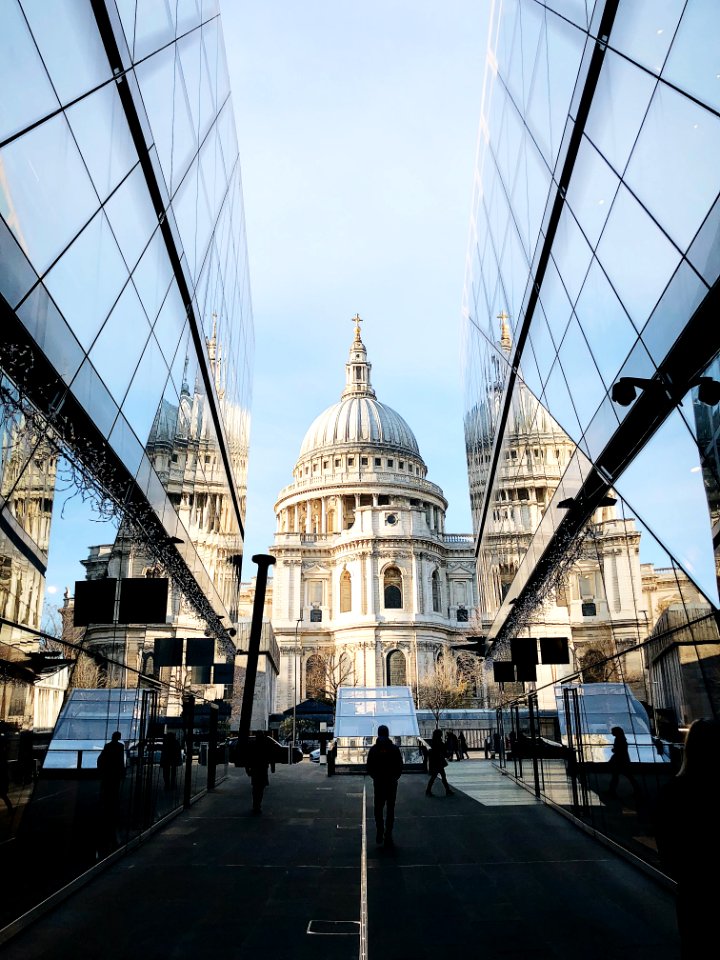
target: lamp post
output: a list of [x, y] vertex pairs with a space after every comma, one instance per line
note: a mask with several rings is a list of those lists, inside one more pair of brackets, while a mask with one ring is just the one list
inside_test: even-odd
[[252, 557], [253, 562], [258, 565], [258, 569], [248, 649], [245, 682], [241, 707], [240, 723], [238, 734], [238, 754], [247, 747], [249, 736], [262, 628], [264, 604], [269, 567], [275, 564], [275, 558], [270, 555], [259, 554]]
[[296, 740], [296, 713], [298, 686], [298, 632], [300, 623], [303, 622], [302, 609], [300, 615], [296, 622], [295, 631], [295, 646], [294, 669], [294, 687], [293, 710], [293, 721], [292, 748], [294, 748]]

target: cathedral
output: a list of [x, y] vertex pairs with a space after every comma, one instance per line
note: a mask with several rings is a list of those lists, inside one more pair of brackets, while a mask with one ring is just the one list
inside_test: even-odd
[[371, 368], [357, 318], [341, 398], [315, 419], [302, 441], [291, 484], [280, 492], [275, 507], [277, 525], [272, 552], [275, 559], [271, 620], [282, 656], [277, 688], [277, 708], [282, 711], [309, 697], [335, 698], [338, 686], [421, 685], [434, 671], [437, 660], [453, 644], [462, 643], [477, 626], [475, 564], [472, 536], [445, 533], [446, 501], [441, 488], [427, 479], [427, 468], [412, 430], [399, 414], [377, 399], [371, 381]]

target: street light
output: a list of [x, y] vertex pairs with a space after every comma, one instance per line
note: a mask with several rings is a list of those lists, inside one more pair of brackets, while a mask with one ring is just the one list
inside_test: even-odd
[[290, 758], [289, 762], [292, 763], [292, 751], [294, 748], [296, 740], [296, 712], [298, 688], [298, 632], [300, 623], [303, 622], [302, 609], [300, 615], [296, 622], [295, 631], [295, 647], [294, 670], [294, 683], [293, 714], [292, 743], [290, 750]]

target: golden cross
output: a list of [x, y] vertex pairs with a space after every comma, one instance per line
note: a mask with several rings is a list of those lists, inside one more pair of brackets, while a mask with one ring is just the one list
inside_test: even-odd
[[498, 315], [497, 314], [497, 318], [502, 320], [503, 321], [509, 320], [509, 316], [504, 310], [500, 312], [502, 313]]
[[355, 317], [353, 317], [351, 322], [355, 322], [355, 333], [356, 339], [360, 339], [360, 328], [359, 323], [363, 322], [358, 313], [356, 313]]

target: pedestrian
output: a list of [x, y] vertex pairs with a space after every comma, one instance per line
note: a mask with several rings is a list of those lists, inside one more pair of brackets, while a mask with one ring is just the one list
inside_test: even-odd
[[125, 758], [125, 748], [120, 731], [115, 731], [100, 753], [96, 763], [100, 776], [100, 790], [99, 805], [100, 809], [101, 845], [111, 849], [118, 845], [117, 824], [122, 783], [126, 775]]
[[426, 742], [423, 738], [419, 738], [419, 750], [421, 757], [422, 762], [423, 772], [427, 772], [428, 766], [429, 749]]
[[455, 734], [452, 730], [449, 730], [446, 735], [445, 743], [446, 749], [446, 756], [449, 761], [454, 761], [457, 750], [457, 738]]
[[177, 738], [173, 733], [166, 732], [163, 736], [163, 739], [160, 756], [160, 764], [163, 776], [164, 786], [167, 791], [176, 787], [177, 771], [182, 759], [181, 747]]
[[398, 782], [403, 770], [402, 754], [398, 746], [390, 739], [388, 726], [382, 724], [378, 727], [376, 742], [370, 748], [367, 758], [367, 773], [373, 779], [374, 797], [374, 816], [376, 828], [376, 843], [389, 847], [393, 846], [394, 815]]
[[8, 811], [13, 811], [13, 805], [9, 797], [9, 766], [8, 753], [5, 735], [0, 733], [0, 798], [4, 803]]
[[[488, 735], [484, 740], [484, 756], [486, 760], [490, 758], [492, 743], [491, 737]], [[494, 752], [493, 755], [494, 758]]]
[[705, 956], [716, 935], [718, 894], [717, 865], [720, 860], [720, 832], [717, 828], [717, 807], [720, 784], [720, 721], [703, 719], [694, 721], [687, 732], [683, 760], [678, 774], [659, 790], [655, 836], [662, 867], [676, 882], [676, 908], [683, 960], [693, 960]]
[[495, 759], [497, 756], [502, 758], [502, 738], [499, 732], [495, 731], [493, 735], [492, 742], [493, 746], [491, 759]]
[[461, 730], [458, 736], [458, 759], [469, 759], [468, 745], [463, 731]]
[[265, 788], [269, 785], [268, 768], [275, 773], [275, 763], [265, 731], [261, 729], [256, 731], [247, 748], [247, 759], [245, 765], [246, 772], [251, 779], [252, 793], [253, 813], [259, 815], [262, 811], [262, 801]]
[[447, 781], [445, 770], [447, 765], [446, 752], [446, 746], [443, 741], [442, 732], [437, 728], [433, 733], [431, 739], [428, 765], [430, 775], [426, 789], [426, 796], [432, 796], [432, 787], [437, 777], [439, 776], [445, 788], [446, 795], [452, 795], [453, 793]]
[[614, 740], [611, 759], [607, 762], [612, 774], [608, 794], [615, 797], [620, 775], [624, 775], [630, 783], [634, 792], [638, 793], [638, 784], [632, 774], [628, 743], [623, 728], [614, 725], [611, 730]]

